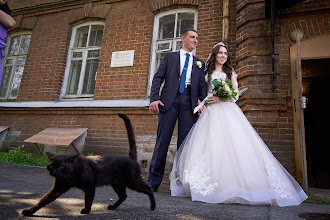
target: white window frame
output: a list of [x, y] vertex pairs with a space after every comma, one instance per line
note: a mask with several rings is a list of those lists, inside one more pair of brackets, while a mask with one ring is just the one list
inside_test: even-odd
[[[66, 95], [66, 91], [67, 89], [70, 71], [71, 63], [72, 60], [75, 60], [75, 58], [72, 58], [72, 49], [73, 49], [77, 31], [80, 27], [94, 25], [103, 25], [105, 28], [105, 22], [101, 21], [94, 21], [90, 22], [86, 22], [73, 27], [72, 32], [69, 49], [68, 50], [67, 62], [66, 65], [65, 74], [61, 91], [60, 99], [63, 100], [63, 99], [78, 100], [92, 100], [94, 96], [94, 94], [86, 95]], [[87, 59], [88, 51], [97, 49], [98, 47], [101, 51], [101, 46], [91, 46], [93, 47], [88, 47], [88, 49], [84, 48], [80, 49], [75, 49], [74, 52], [83, 52], [82, 59], [82, 67], [81, 72], [85, 72], [86, 65]], [[80, 77], [78, 89], [78, 91], [82, 91], [84, 77]], [[87, 46], [90, 38], [88, 38], [86, 44]], [[97, 71], [95, 77], [96, 80], [97, 75]], [[90, 29], [89, 32], [90, 34]], [[104, 36], [104, 31], [103, 34]]]
[[[180, 36], [179, 36], [175, 38], [158, 40], [159, 23], [159, 19], [163, 17], [171, 14], [175, 14], [176, 16], [176, 21], [177, 21], [178, 12], [179, 13], [194, 13], [194, 29], [197, 30], [198, 13], [198, 9], [188, 8], [181, 8], [183, 9], [178, 9], [172, 10], [158, 14], [155, 16], [154, 21], [153, 36], [152, 41], [151, 54], [151, 58], [149, 70], [149, 76], [148, 83], [147, 96], [150, 96], [150, 92], [153, 78], [157, 70], [156, 65], [156, 60], [157, 52], [162, 52], [166, 51], [170, 52], [174, 52], [180, 49], [182, 48], [177, 48], [176, 47], [177, 42], [182, 40]], [[159, 42], [160, 43], [168, 43], [166, 42], [171, 42], [171, 49], [169, 50], [163, 50], [165, 51], [159, 50], [157, 51]], [[195, 50], [194, 49], [193, 54], [195, 54]], [[175, 31], [176, 29], [176, 23], [175, 24]]]
[[[15, 37], [21, 35], [28, 35], [32, 36], [32, 32], [30, 31], [23, 31], [8, 35], [6, 43], [7, 46], [5, 48], [5, 53], [7, 57], [3, 59], [2, 60], [2, 77], [0, 78], [3, 78], [4, 74], [4, 70], [7, 58], [14, 57], [14, 62], [13, 67], [17, 67], [16, 66], [17, 62], [17, 58], [24, 57], [26, 59], [28, 52], [28, 50], [26, 54], [22, 55], [8, 55], [8, 51], [11, 43], [11, 40]], [[6, 92], [6, 96], [4, 97], [0, 97], [0, 100], [13, 100], [17, 99], [17, 95], [16, 97], [10, 97], [11, 89], [10, 87]], [[14, 76], [13, 71], [16, 69], [14, 68], [13, 68], [10, 77], [10, 86], [11, 88], [12, 81]], [[1, 80], [0, 82], [0, 87], [1, 85]], [[24, 75], [24, 71], [23, 69], [23, 73]], [[24, 65], [25, 67], [25, 64]]]

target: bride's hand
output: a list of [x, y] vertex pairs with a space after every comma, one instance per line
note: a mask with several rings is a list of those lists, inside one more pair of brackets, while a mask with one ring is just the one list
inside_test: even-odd
[[208, 98], [208, 103], [213, 104], [221, 102], [219, 98], [219, 97], [216, 96], [212, 96]]

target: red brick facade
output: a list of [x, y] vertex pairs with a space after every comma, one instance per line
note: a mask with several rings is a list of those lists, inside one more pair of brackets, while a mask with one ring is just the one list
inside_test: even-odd
[[[154, 18], [157, 13], [180, 8], [194, 8], [198, 10], [197, 28], [199, 35], [199, 43], [196, 54], [199, 58], [206, 60], [212, 46], [222, 40], [222, 0], [106, 0], [78, 1], [68, 0], [64, 1], [44, 0], [35, 1], [29, 0], [11, 0], [9, 3], [18, 26], [8, 34], [25, 30], [32, 31], [31, 40], [20, 88], [16, 102], [46, 101], [55, 102], [60, 96], [67, 60], [68, 51], [73, 26], [88, 21], [104, 21], [105, 26], [93, 100], [115, 100], [146, 99], [153, 36]], [[329, 17], [330, 1], [317, 0], [299, 4], [289, 11], [285, 11], [277, 15], [275, 33], [275, 91], [272, 91], [271, 60], [270, 51], [270, 19], [265, 18], [265, 0], [237, 0], [230, 1], [228, 46], [233, 65], [239, 77], [239, 87], [248, 89], [238, 103], [242, 110], [273, 153], [290, 173], [295, 175], [294, 143], [291, 82], [289, 47], [295, 43], [288, 38], [291, 31], [297, 28], [303, 29], [306, 39], [317, 35], [330, 34]], [[157, 115], [149, 114], [147, 107], [66, 107], [60, 108], [0, 107], [0, 125], [10, 126], [10, 132], [4, 144], [5, 147], [23, 144], [32, 151], [36, 150], [33, 145], [22, 142], [27, 138], [49, 127], [88, 127], [84, 153], [107, 154], [126, 154], [128, 144], [124, 124], [116, 114], [120, 112], [127, 113], [131, 117], [137, 138], [141, 160], [148, 160], [141, 154], [146, 153], [151, 154], [155, 139], [157, 124]], [[135, 50], [133, 67], [110, 68], [112, 51]], [[176, 150], [171, 149], [170, 162]]]

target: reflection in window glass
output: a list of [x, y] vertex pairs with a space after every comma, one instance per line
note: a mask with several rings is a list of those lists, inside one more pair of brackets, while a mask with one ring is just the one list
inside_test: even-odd
[[10, 97], [17, 97], [19, 88], [20, 87], [21, 79], [23, 74], [24, 66], [22, 65], [18, 66], [16, 66], [14, 76], [12, 81], [12, 85], [11, 88], [12, 86]]
[[77, 29], [75, 42], [74, 47], [86, 47], [87, 41], [88, 36], [89, 26], [83, 26], [85, 27], [81, 27]]
[[170, 47], [170, 43], [161, 43], [163, 44], [158, 44], [158, 50], [167, 50], [172, 49]]
[[93, 60], [88, 60], [87, 62], [85, 74], [83, 89], [82, 94], [93, 94], [95, 86], [95, 78], [98, 66], [98, 59], [91, 59]]
[[9, 46], [7, 49], [7, 56], [4, 61], [3, 71], [2, 75], [0, 91], [0, 99], [13, 99], [17, 98], [21, 81], [23, 75], [24, 67], [26, 59], [26, 55], [27, 55], [30, 42], [31, 34], [21, 34], [11, 37], [10, 35], [8, 38]]
[[73, 52], [72, 55], [73, 58], [82, 58], [83, 52]]
[[28, 49], [30, 42], [31, 35], [22, 35], [21, 41], [19, 49], [19, 53], [18, 53], [19, 55], [23, 54], [27, 54]]
[[17, 36], [13, 38], [12, 37], [9, 48], [8, 55], [17, 55], [20, 41], [21, 37], [22, 36]]
[[182, 44], [181, 39], [180, 41], [176, 41], [176, 51], [178, 51], [182, 48]]
[[90, 37], [89, 46], [101, 46], [101, 44], [103, 33], [104, 26], [102, 25], [93, 25], [91, 28], [91, 32]]
[[161, 60], [164, 56], [165, 53], [158, 53], [156, 56], [156, 62], [157, 68], [160, 64]]
[[78, 60], [80, 61], [72, 61], [71, 64], [70, 72], [68, 82], [69, 82], [69, 86], [67, 88], [67, 94], [76, 94], [78, 89], [80, 77], [81, 68], [82, 64], [82, 60]]
[[0, 94], [0, 98], [6, 98], [6, 96], [8, 89], [10, 81], [11, 74], [13, 66], [6, 66], [4, 69], [3, 73], [2, 74], [2, 79]]
[[177, 29], [176, 36], [179, 37], [180, 37], [182, 31], [186, 29], [193, 28], [194, 26], [194, 13], [180, 13], [178, 14], [177, 25]]
[[158, 39], [160, 39], [173, 38], [174, 36], [175, 18], [175, 14], [171, 14], [173, 15], [168, 15], [163, 17], [159, 19], [159, 35]]

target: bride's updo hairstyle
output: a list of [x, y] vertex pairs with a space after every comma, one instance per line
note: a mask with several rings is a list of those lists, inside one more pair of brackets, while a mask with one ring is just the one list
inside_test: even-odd
[[[222, 42], [220, 42], [213, 47], [211, 52], [206, 62], [206, 67], [205, 74], [209, 75], [208, 76], [208, 81], [207, 83], [209, 87], [211, 84], [212, 74], [215, 69], [215, 57], [218, 53], [220, 49], [220, 47], [224, 47], [228, 50], [224, 43]], [[227, 79], [231, 79], [232, 73], [233, 67], [232, 69], [230, 58], [227, 52], [227, 61], [224, 63], [223, 68], [223, 73], [224, 71], [227, 75]]]

